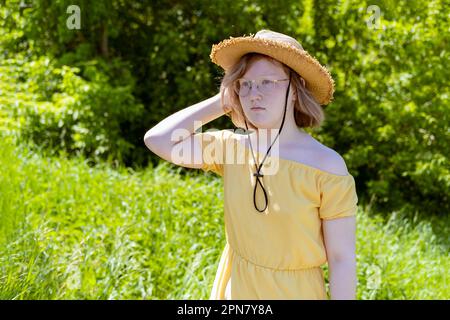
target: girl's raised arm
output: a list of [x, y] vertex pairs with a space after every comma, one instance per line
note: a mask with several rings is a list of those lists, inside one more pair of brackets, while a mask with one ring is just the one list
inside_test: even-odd
[[[195, 130], [207, 123], [212, 121], [226, 113], [221, 104], [220, 92], [212, 97], [181, 110], [169, 116], [147, 131], [144, 137], [145, 145], [154, 153], [165, 160], [178, 165], [190, 168], [201, 168], [202, 149], [198, 140], [194, 138]], [[186, 158], [174, 157], [172, 152], [176, 144], [178, 149], [189, 150], [190, 157]], [[194, 159], [200, 159], [200, 163], [194, 161]]]

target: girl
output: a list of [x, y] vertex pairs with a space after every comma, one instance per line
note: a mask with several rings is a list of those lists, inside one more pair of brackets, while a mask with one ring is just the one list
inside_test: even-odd
[[[224, 178], [224, 214], [226, 241], [209, 299], [329, 299], [355, 299], [356, 289], [355, 218], [358, 200], [353, 176], [348, 173], [344, 160], [338, 153], [315, 140], [303, 128], [320, 126], [324, 116], [321, 105], [331, 102], [334, 89], [334, 83], [327, 69], [305, 51], [298, 41], [289, 36], [268, 30], [262, 30], [254, 35], [227, 39], [212, 47], [211, 60], [225, 70], [219, 94], [167, 117], [146, 133], [144, 140], [148, 148], [163, 159], [181, 166], [215, 172]], [[241, 131], [223, 130], [196, 133], [197, 128], [223, 115], [227, 115]], [[327, 262], [329, 269], [329, 296], [327, 292], [321, 266]], [[271, 143], [268, 149], [264, 141]]]

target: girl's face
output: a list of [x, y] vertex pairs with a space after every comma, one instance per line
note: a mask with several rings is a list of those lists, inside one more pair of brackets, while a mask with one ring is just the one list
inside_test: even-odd
[[[240, 82], [247, 80], [275, 80], [288, 79], [271, 85], [267, 86], [265, 92], [259, 91], [256, 87], [257, 81], [252, 83], [251, 89], [247, 82], [247, 89], [250, 88], [250, 91], [244, 96], [238, 95], [245, 114], [247, 121], [251, 122], [256, 128], [273, 129], [279, 129], [283, 117], [286, 94], [289, 82], [289, 77], [280, 65], [275, 65], [269, 60], [264, 58], [253, 62], [245, 74], [241, 78]], [[287, 103], [286, 117], [286, 121], [289, 116], [293, 116], [292, 104], [293, 94], [293, 88], [291, 87]], [[256, 106], [264, 109], [251, 109]], [[266, 81], [265, 84], [270, 83]]]

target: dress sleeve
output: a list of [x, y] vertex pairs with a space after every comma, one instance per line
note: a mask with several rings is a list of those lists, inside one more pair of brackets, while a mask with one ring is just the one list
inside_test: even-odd
[[226, 142], [228, 135], [229, 137], [230, 131], [228, 130], [217, 130], [215, 131], [207, 131], [195, 134], [195, 136], [198, 140], [201, 146], [202, 154], [202, 165], [201, 169], [206, 172], [211, 171], [223, 177], [224, 169], [224, 165]]
[[356, 215], [358, 199], [356, 191], [354, 176], [348, 174], [347, 176], [329, 175], [322, 176], [320, 184], [320, 196], [321, 202], [319, 210], [319, 215], [321, 219], [331, 219], [349, 216]]

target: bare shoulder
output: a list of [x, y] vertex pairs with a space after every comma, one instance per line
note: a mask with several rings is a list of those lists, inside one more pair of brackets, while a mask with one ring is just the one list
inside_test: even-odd
[[345, 161], [341, 155], [330, 147], [326, 146], [315, 139], [314, 140], [316, 158], [322, 170], [326, 171], [333, 174], [340, 175], [345, 175], [349, 174]]

